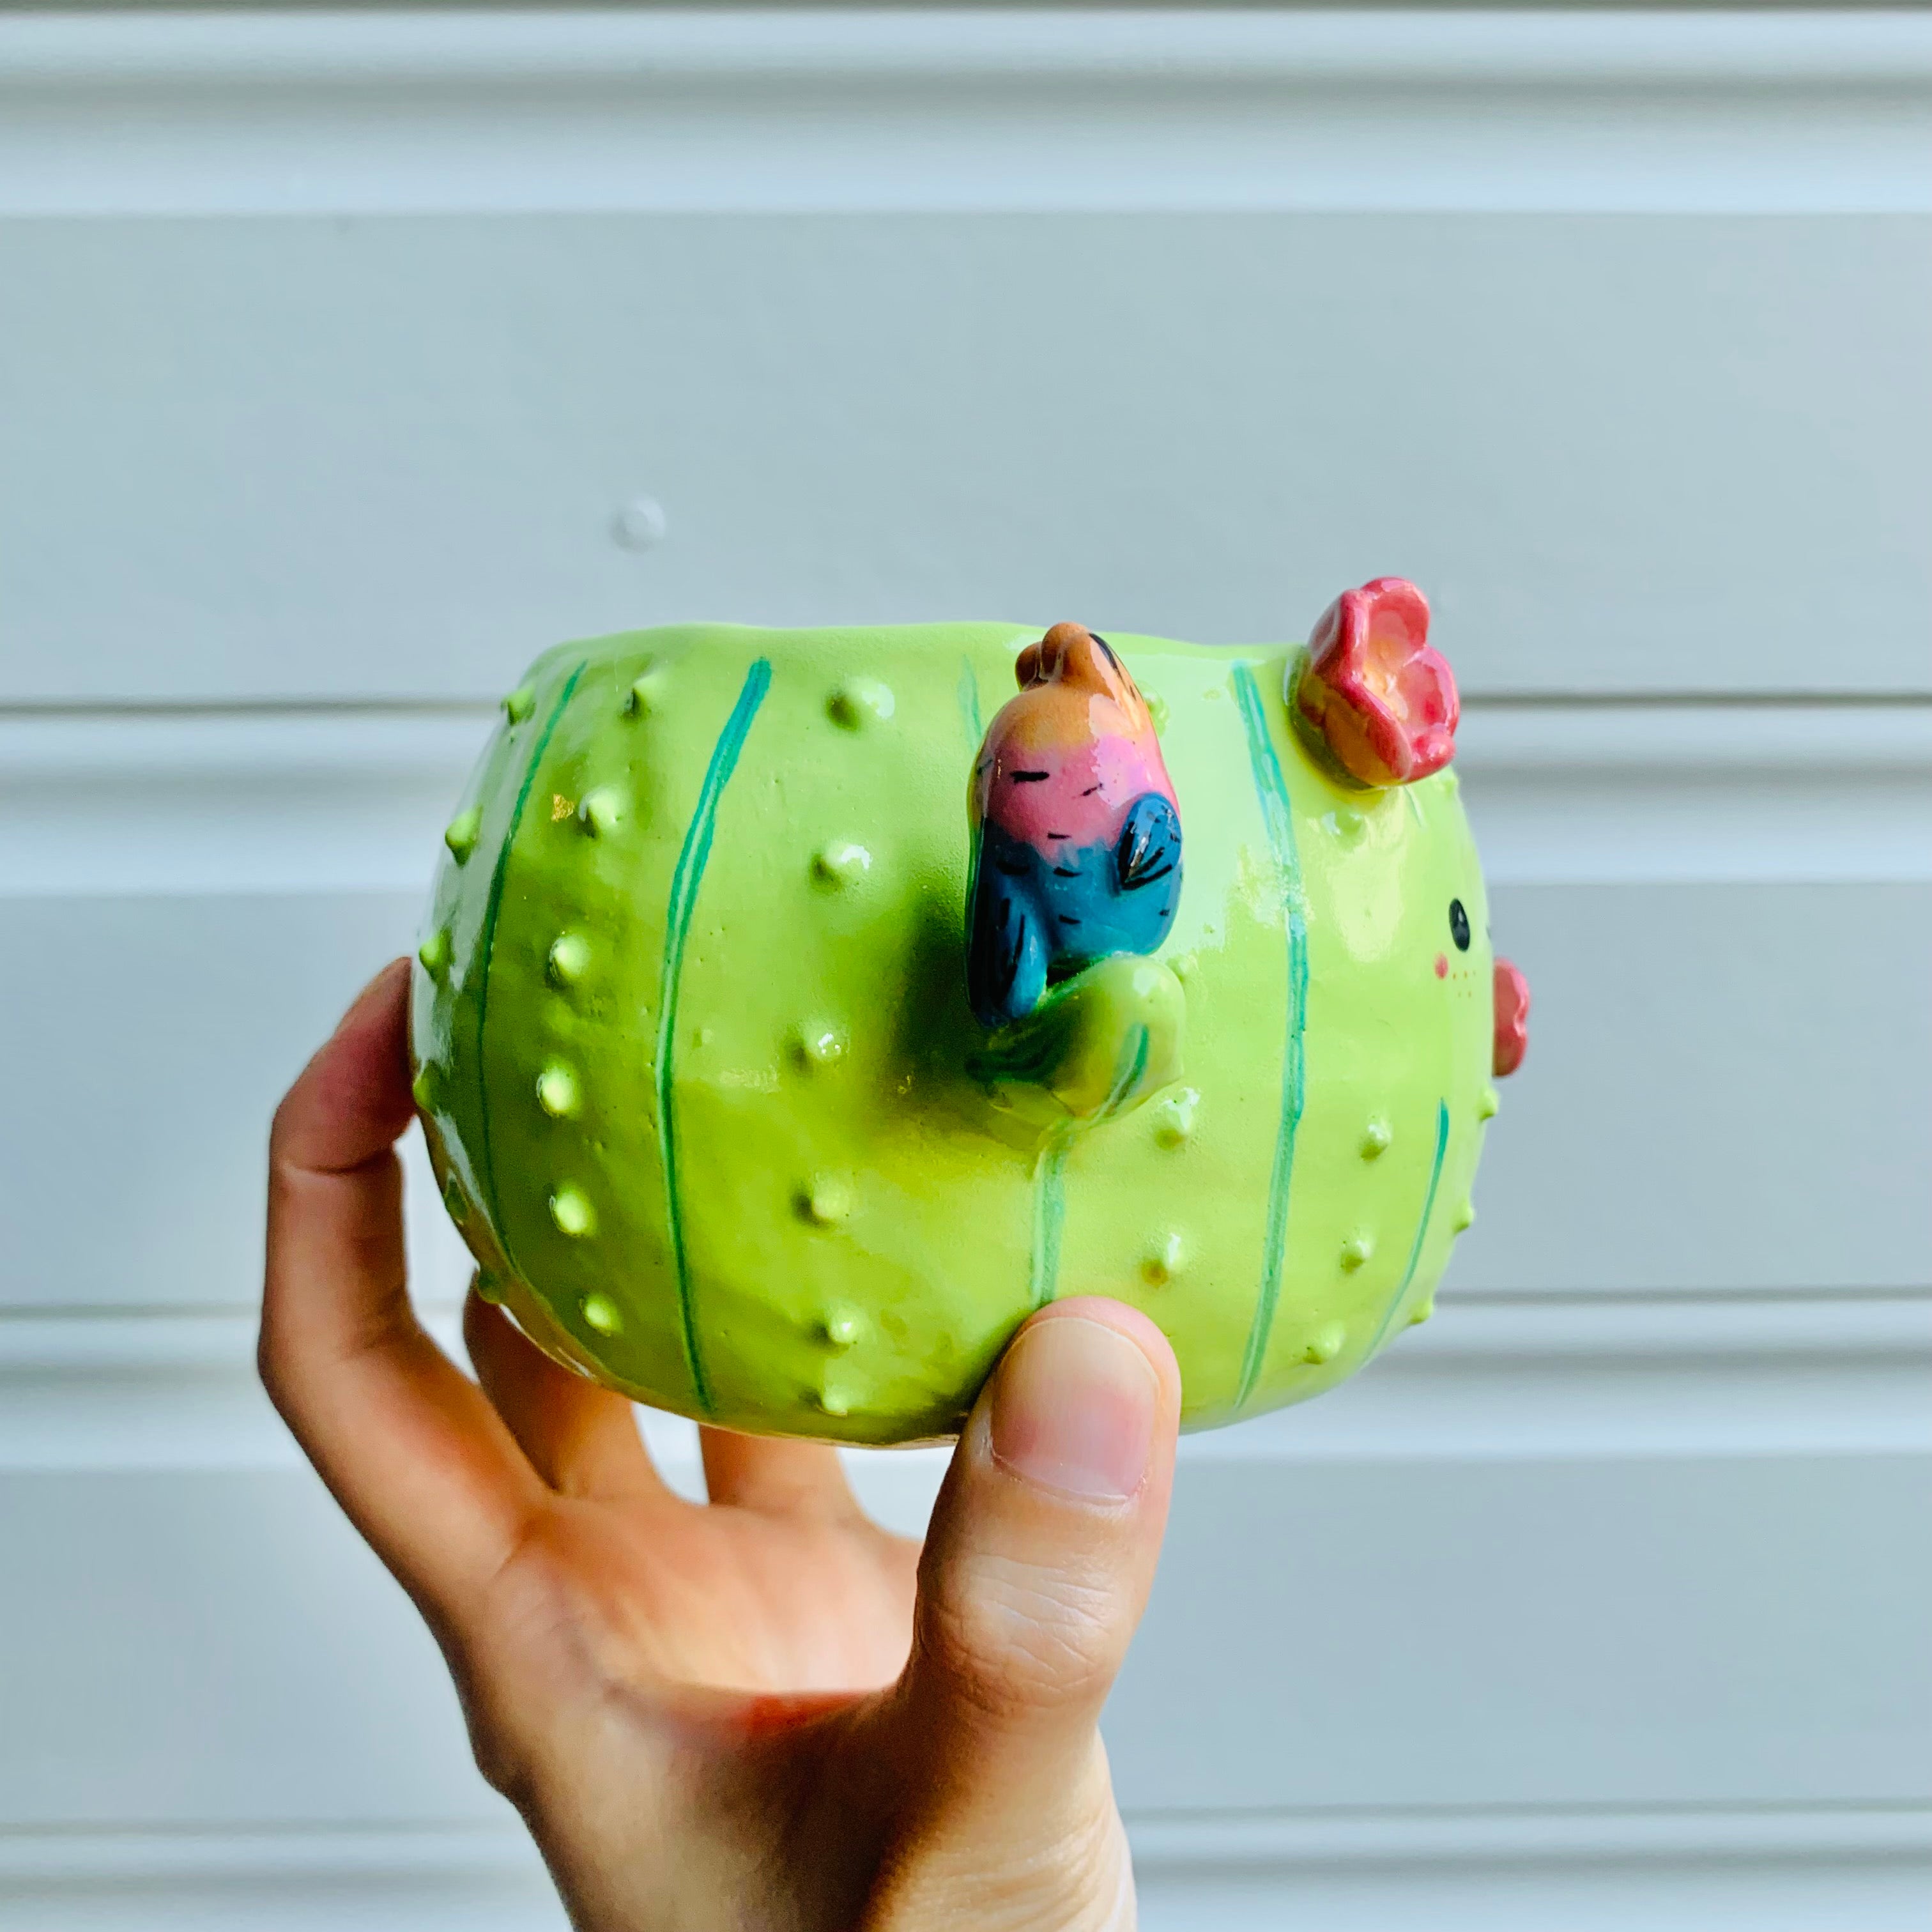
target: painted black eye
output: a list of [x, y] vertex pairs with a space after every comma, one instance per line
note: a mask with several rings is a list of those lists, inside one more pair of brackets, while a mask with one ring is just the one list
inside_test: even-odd
[[1459, 951], [1467, 952], [1471, 943], [1471, 928], [1465, 908], [1461, 901], [1458, 898], [1451, 901], [1449, 910], [1449, 923], [1454, 943]]

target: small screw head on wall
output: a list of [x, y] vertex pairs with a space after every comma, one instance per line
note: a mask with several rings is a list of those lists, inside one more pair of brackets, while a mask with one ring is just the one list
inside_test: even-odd
[[650, 550], [664, 538], [668, 528], [667, 517], [662, 505], [653, 498], [640, 496], [628, 501], [620, 508], [612, 519], [611, 532], [614, 541], [622, 548], [639, 552]]

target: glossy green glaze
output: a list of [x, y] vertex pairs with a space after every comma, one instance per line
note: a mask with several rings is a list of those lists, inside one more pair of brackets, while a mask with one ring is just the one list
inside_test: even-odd
[[[444, 1196], [495, 1298], [550, 1353], [650, 1404], [752, 1431], [886, 1443], [951, 1432], [1016, 1324], [1053, 1296], [1100, 1292], [1144, 1308], [1177, 1348], [1190, 1426], [1208, 1426], [1312, 1395], [1346, 1377], [1431, 1306], [1493, 1109], [1490, 948], [1484, 886], [1452, 772], [1384, 792], [1350, 788], [1303, 748], [1282, 698], [1290, 652], [1244, 653], [1109, 634], [1152, 706], [1184, 820], [1186, 876], [1173, 933], [1156, 958], [1108, 961], [1029, 1016], [1048, 1070], [1028, 1082], [1027, 1041], [989, 1038], [968, 1010], [963, 976], [968, 777], [983, 724], [1012, 692], [1014, 656], [1037, 628], [968, 624], [782, 632], [701, 626], [625, 634], [551, 651], [514, 694], [452, 826], [414, 985], [416, 1088]], [[1467, 908], [1468, 950], [1451, 937], [1450, 900]]]

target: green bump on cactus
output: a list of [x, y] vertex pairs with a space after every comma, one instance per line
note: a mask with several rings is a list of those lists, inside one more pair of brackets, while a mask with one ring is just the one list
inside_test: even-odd
[[792, 1043], [793, 1058], [804, 1068], [818, 1070], [833, 1066], [844, 1056], [848, 1041], [840, 1028], [825, 1022], [813, 1022], [800, 1028]]
[[1182, 1236], [1177, 1232], [1171, 1231], [1156, 1237], [1150, 1244], [1142, 1265], [1142, 1276], [1150, 1286], [1163, 1286], [1172, 1282], [1181, 1270], [1185, 1257], [1185, 1244]]
[[622, 818], [625, 807], [622, 795], [614, 787], [600, 787], [586, 794], [579, 808], [579, 816], [585, 830], [595, 836], [607, 836], [616, 829]]
[[446, 928], [439, 927], [430, 933], [418, 949], [418, 956], [424, 969], [434, 976], [440, 976], [448, 969], [452, 955], [452, 938]]
[[849, 730], [859, 730], [868, 724], [888, 723], [894, 715], [896, 701], [891, 688], [874, 678], [858, 676], [838, 686], [827, 701], [827, 711], [834, 722]]
[[822, 1324], [826, 1340], [836, 1348], [849, 1348], [862, 1340], [866, 1331], [866, 1323], [860, 1312], [848, 1307], [834, 1307], [826, 1312]]
[[580, 933], [567, 932], [554, 939], [547, 955], [547, 972], [553, 983], [566, 988], [580, 981], [590, 962], [590, 950], [588, 940]]
[[587, 1196], [579, 1189], [569, 1184], [559, 1186], [550, 1196], [549, 1204], [551, 1217], [559, 1232], [572, 1238], [584, 1238], [595, 1232], [596, 1220], [594, 1210]]
[[854, 1196], [850, 1184], [836, 1176], [818, 1176], [800, 1189], [798, 1197], [801, 1214], [811, 1222], [820, 1227], [833, 1227], [848, 1219], [854, 1210]]
[[811, 866], [814, 879], [822, 885], [836, 887], [850, 886], [862, 880], [871, 870], [873, 855], [865, 845], [854, 840], [841, 838], [830, 842], [814, 853]]
[[[964, 957], [973, 850], [965, 802], [976, 748], [1042, 627], [991, 623], [782, 632], [713, 625], [628, 634], [558, 649], [531, 669], [526, 716], [502, 716], [452, 830], [424, 932], [450, 935], [451, 960], [412, 980], [412, 1052], [434, 1074], [424, 1123], [446, 1203], [505, 1308], [538, 1346], [638, 1400], [736, 1429], [865, 1444], [932, 1438], [956, 1430], [1012, 1331], [1039, 1300], [1094, 1292], [1139, 1306], [1168, 1334], [1181, 1363], [1186, 1426], [1202, 1428], [1318, 1393], [1352, 1372], [1430, 1307], [1492, 1108], [1493, 964], [1484, 886], [1462, 807], [1444, 772], [1378, 791], [1342, 780], [1310, 754], [1282, 700], [1292, 650], [1230, 652], [1108, 632], [1108, 647], [1166, 705], [1159, 742], [1184, 830], [1185, 883], [1163, 944], [1074, 971], [1012, 1025], [989, 1033], [967, 1004]], [[1354, 1268], [1337, 1265], [1346, 1242], [1371, 1228], [1378, 1238]], [[590, 802], [608, 790], [622, 805], [606, 836]], [[1451, 902], [1461, 907], [1468, 949], [1451, 938]]]
[[530, 716], [534, 706], [536, 687], [532, 683], [525, 682], [507, 694], [502, 701], [503, 709], [510, 723], [514, 724], [523, 722]]
[[580, 1089], [575, 1071], [566, 1062], [554, 1058], [546, 1064], [538, 1077], [536, 1092], [544, 1112], [554, 1118], [572, 1118], [579, 1112], [581, 1102]]
[[1314, 1334], [1304, 1351], [1303, 1360], [1312, 1365], [1325, 1365], [1338, 1358], [1346, 1344], [1347, 1331], [1345, 1325], [1338, 1321], [1324, 1324]]
[[479, 808], [472, 807], [460, 813], [446, 829], [443, 842], [458, 864], [464, 862], [474, 850], [480, 835], [482, 816]]
[[1164, 1096], [1154, 1110], [1155, 1138], [1159, 1145], [1172, 1150], [1186, 1145], [1194, 1133], [1201, 1095], [1192, 1087], [1180, 1086]]

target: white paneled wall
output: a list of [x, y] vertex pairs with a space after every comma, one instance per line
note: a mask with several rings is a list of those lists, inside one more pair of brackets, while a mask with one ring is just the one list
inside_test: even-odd
[[[439, 830], [501, 688], [558, 638], [689, 616], [775, 621], [1060, 616], [1213, 640], [1294, 637], [1341, 586], [1389, 570], [1424, 582], [1468, 700], [1459, 766], [1493, 883], [1495, 932], [1535, 989], [1532, 1057], [1506, 1099], [1439, 1318], [1322, 1402], [1189, 1442], [1163, 1577], [1108, 1727], [1153, 1932], [1304, 1925], [1317, 1932], [1894, 1932], [1932, 1910], [1932, 21], [1917, 14], [1280, 14], [0, 15], [0, 1922], [32, 1928], [556, 1928], [559, 1915], [507, 1812], [475, 1777], [433, 1646], [298, 1460], [250, 1378], [262, 1143], [272, 1100], [361, 978], [410, 941]], [[412, 1230], [423, 1300], [446, 1330], [463, 1279], [456, 1245], [423, 1190]], [[938, 1466], [928, 1452], [856, 1459], [880, 1513], [916, 1525]], [[690, 1432], [652, 1421], [661, 1453], [694, 1480]]]

